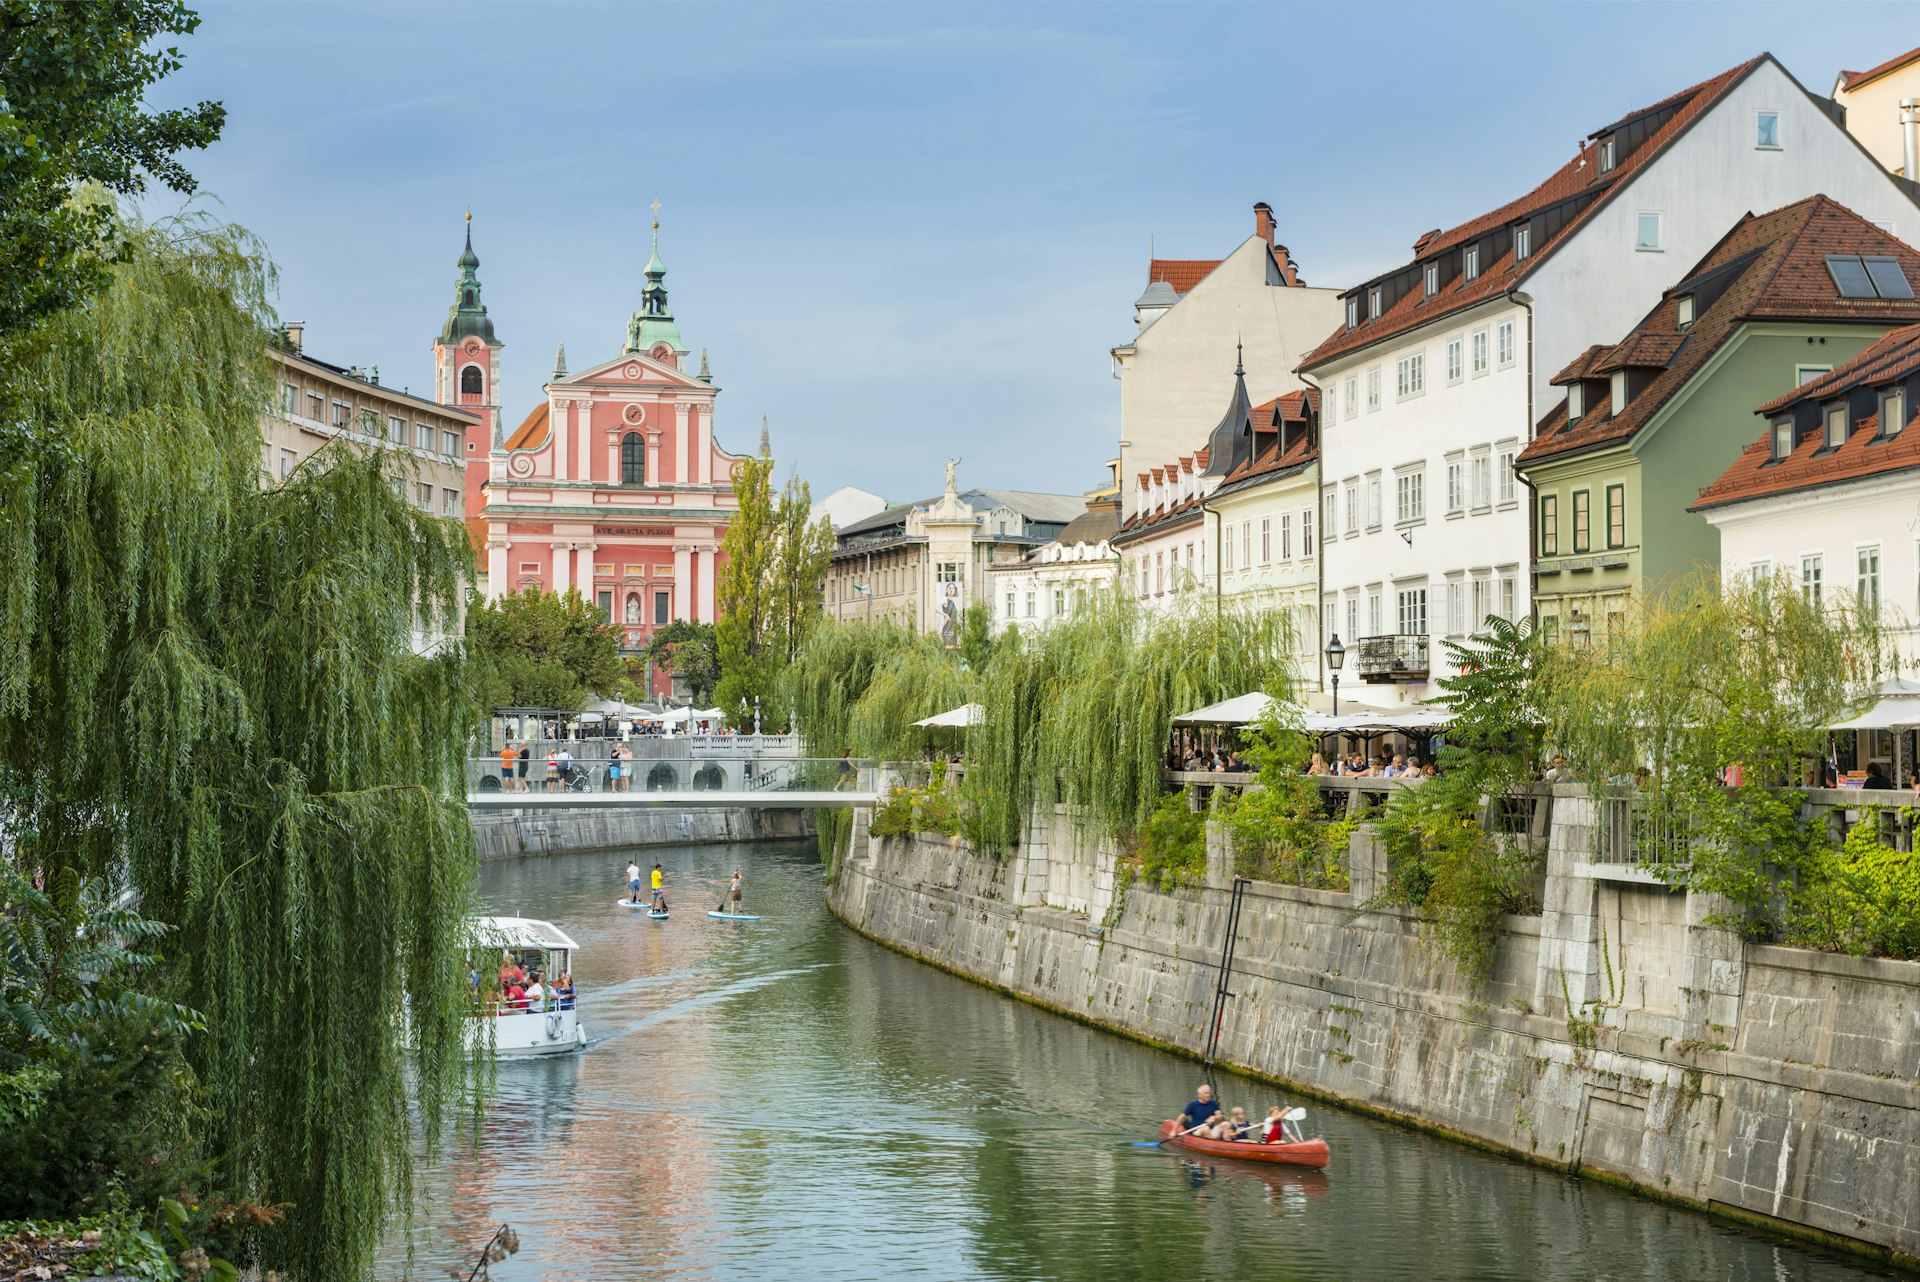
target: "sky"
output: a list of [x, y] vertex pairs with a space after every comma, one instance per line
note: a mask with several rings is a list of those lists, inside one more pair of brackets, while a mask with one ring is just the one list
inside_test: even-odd
[[901, 502], [939, 493], [944, 458], [959, 456], [961, 485], [1079, 493], [1100, 484], [1120, 433], [1109, 348], [1128, 339], [1149, 256], [1220, 258], [1252, 232], [1252, 204], [1265, 199], [1308, 284], [1341, 287], [1407, 260], [1419, 233], [1456, 224], [1525, 192], [1608, 121], [1768, 50], [1819, 97], [1840, 69], [1872, 66], [1920, 41], [1913, 4], [1043, 4], [676, 4], [389, 0], [373, 4], [200, 0], [201, 28], [178, 44], [187, 63], [152, 95], [157, 106], [217, 98], [230, 112], [221, 142], [187, 158], [206, 206], [260, 236], [280, 269], [280, 316], [304, 323], [307, 353], [343, 365], [378, 365], [382, 383], [431, 394], [431, 344], [450, 306], [468, 206], [485, 298], [502, 350], [507, 430], [539, 402], [561, 341], [572, 370], [617, 354], [640, 299], [654, 199], [671, 300], [693, 360], [706, 348], [720, 393], [715, 432], [724, 448], [751, 453], [764, 414], [782, 475], [796, 468], [818, 496], [851, 484]]

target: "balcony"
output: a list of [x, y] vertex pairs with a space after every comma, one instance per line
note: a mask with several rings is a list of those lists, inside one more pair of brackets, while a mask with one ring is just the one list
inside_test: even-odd
[[1429, 639], [1423, 635], [1394, 634], [1360, 638], [1350, 652], [1354, 655], [1354, 669], [1362, 680], [1374, 682], [1423, 682], [1429, 678]]

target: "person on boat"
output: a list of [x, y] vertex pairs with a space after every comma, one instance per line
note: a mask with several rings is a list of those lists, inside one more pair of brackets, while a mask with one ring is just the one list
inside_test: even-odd
[[504, 1012], [516, 1012], [526, 1009], [526, 994], [519, 981], [515, 980], [502, 985], [502, 1008]]
[[1272, 1106], [1262, 1126], [1261, 1143], [1277, 1143], [1288, 1142], [1285, 1127], [1284, 1110], [1278, 1106]]
[[636, 862], [630, 860], [627, 870], [627, 878], [630, 895], [629, 902], [637, 905], [639, 901], [639, 894], [641, 887], [641, 871]]
[[730, 911], [737, 915], [742, 913], [742, 875], [740, 870], [736, 869], [732, 875], [729, 892]]
[[528, 1009], [537, 1010], [542, 1010], [545, 1006], [546, 991], [541, 981], [541, 975], [536, 972], [531, 976], [530, 981], [524, 991], [524, 995]]
[[525, 973], [517, 963], [510, 952], [502, 950], [503, 963], [498, 976], [500, 984], [503, 989], [510, 983], [525, 983]]
[[1203, 1082], [1198, 1089], [1195, 1099], [1186, 1105], [1180, 1117], [1179, 1129], [1183, 1131], [1194, 1131], [1199, 1127], [1213, 1124], [1220, 1115], [1220, 1109], [1214, 1099], [1211, 1086]]
[[555, 980], [550, 992], [555, 1001], [557, 1009], [566, 1010], [573, 1008], [575, 989], [570, 972], [562, 972]]
[[1239, 1141], [1245, 1138], [1245, 1134], [1250, 1124], [1243, 1107], [1233, 1107], [1225, 1118], [1216, 1125], [1211, 1133], [1211, 1138], [1223, 1141]]
[[651, 892], [652, 910], [657, 911], [666, 911], [666, 906], [663, 890], [663, 872], [662, 865], [656, 861], [651, 873]]

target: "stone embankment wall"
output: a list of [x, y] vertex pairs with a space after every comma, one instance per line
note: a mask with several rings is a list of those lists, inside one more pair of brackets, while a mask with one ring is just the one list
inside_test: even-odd
[[785, 808], [696, 810], [636, 807], [628, 808], [599, 807], [592, 809], [561, 809], [477, 811], [470, 816], [481, 860], [663, 845], [683, 845], [802, 838], [814, 835], [812, 811]]
[[[1551, 805], [1543, 914], [1506, 918], [1491, 989], [1479, 996], [1423, 942], [1423, 925], [1405, 913], [1358, 909], [1385, 869], [1365, 828], [1354, 837], [1352, 895], [1258, 883], [1247, 892], [1219, 1054], [1223, 1063], [1355, 1107], [1567, 1170], [1627, 1184], [1663, 1197], [1913, 1263], [1920, 1241], [1920, 965], [1750, 945], [1706, 923], [1716, 906], [1653, 882], [1633, 867], [1591, 864], [1592, 804], [1576, 789], [1556, 789]], [[1204, 1047], [1229, 903], [1231, 859], [1215, 837], [1206, 885], [1166, 894], [1137, 885], [1116, 892], [1113, 852], [1060, 839], [1064, 814], [1003, 863], [977, 856], [950, 838], [870, 839], [860, 811], [828, 896], [834, 913], [875, 940], [1082, 1020], [1187, 1052]]]

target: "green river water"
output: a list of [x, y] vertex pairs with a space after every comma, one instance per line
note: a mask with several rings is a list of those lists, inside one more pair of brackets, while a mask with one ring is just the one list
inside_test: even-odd
[[[1707, 1218], [1310, 1103], [1305, 1131], [1329, 1139], [1334, 1162], [1324, 1175], [1133, 1148], [1189, 1098], [1200, 1077], [1193, 1063], [1037, 1010], [887, 951], [838, 924], [823, 907], [821, 871], [810, 843], [642, 851], [641, 863], [664, 862], [674, 914], [663, 924], [618, 907], [624, 853], [534, 858], [482, 866], [482, 896], [491, 912], [551, 919], [582, 945], [574, 972], [593, 1043], [577, 1056], [500, 1065], [496, 1101], [479, 1142], [444, 1154], [418, 1181], [410, 1274], [404, 1234], [396, 1233], [379, 1276], [443, 1279], [505, 1220], [520, 1233], [522, 1253], [494, 1270], [494, 1279], [1087, 1279], [1455, 1279], [1817, 1282], [1887, 1276], [1859, 1263], [1743, 1231]], [[734, 867], [743, 868], [753, 924], [705, 917]], [[1223, 1093], [1264, 1113], [1273, 1090], [1228, 1078]]]

